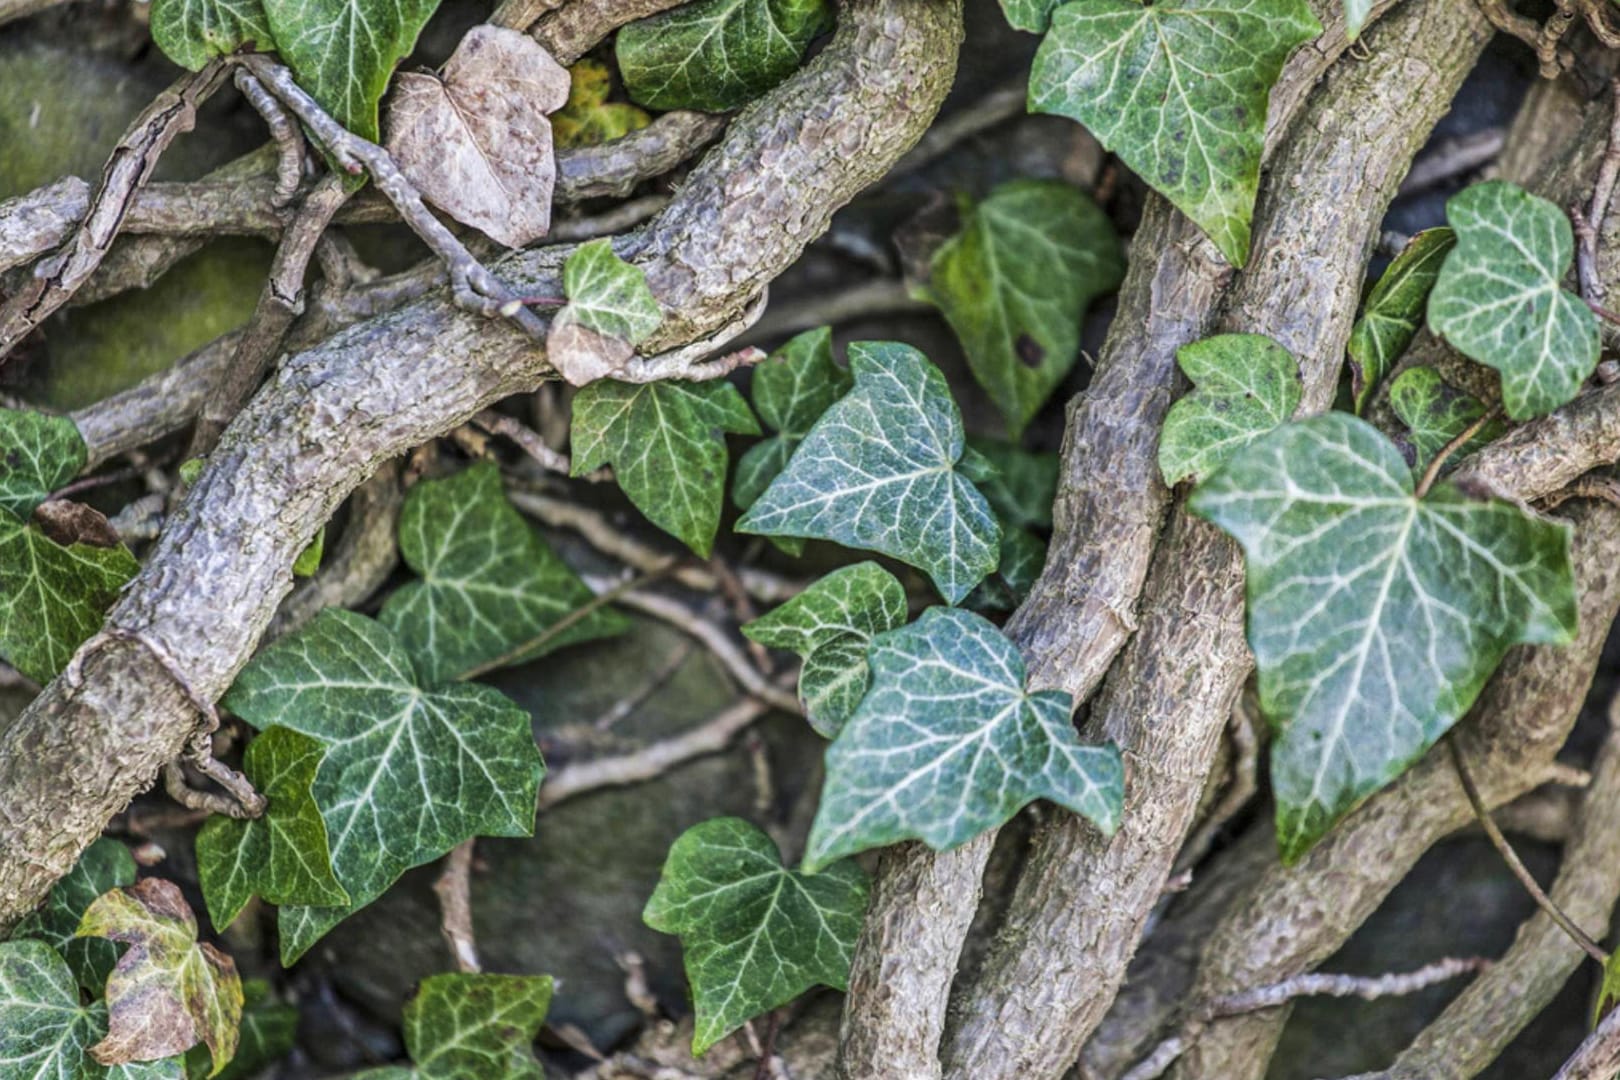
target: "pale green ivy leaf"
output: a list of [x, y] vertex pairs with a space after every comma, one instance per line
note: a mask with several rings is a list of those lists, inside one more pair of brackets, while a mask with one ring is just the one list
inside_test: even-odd
[[275, 41], [261, 0], [151, 0], [150, 27], [153, 40], [168, 58], [187, 70], [198, 71], [210, 61], [249, 48], [262, 52], [275, 51]]
[[1569, 641], [1577, 627], [1568, 527], [1536, 517], [1504, 501], [1473, 500], [1445, 481], [1418, 498], [1410, 469], [1394, 445], [1368, 423], [1338, 412], [1287, 425], [1249, 445], [1195, 491], [1189, 506], [1234, 536], [1247, 556], [1248, 637], [1258, 668], [1260, 705], [1277, 730], [1271, 767], [1280, 851], [1287, 862], [1298, 858], [1342, 816], [1417, 760], [1468, 708], [1510, 645]]
[[171, 1057], [156, 1061], [103, 1066], [90, 1054], [90, 1048], [106, 1037], [107, 1011], [104, 1003], [81, 1004], [79, 989], [61, 956], [42, 940], [16, 940], [0, 943], [0, 1080], [181, 1080], [183, 1074], [179, 1057]]
[[43, 905], [24, 919], [13, 932], [13, 939], [37, 939], [51, 945], [66, 961], [80, 985], [98, 998], [120, 953], [119, 946], [105, 939], [77, 937], [76, 932], [85, 911], [94, 900], [107, 891], [135, 883], [137, 871], [134, 860], [123, 843], [109, 837], [100, 837], [87, 848], [69, 873], [56, 882]]
[[623, 492], [647, 518], [704, 557], [710, 555], [722, 508], [728, 455], [723, 433], [759, 434], [758, 424], [737, 388], [726, 381], [691, 382], [668, 380], [636, 385], [601, 379], [580, 389], [574, 400], [571, 435], [573, 475], [580, 476], [609, 463]]
[[1016, 438], [1070, 371], [1079, 354], [1081, 321], [1092, 300], [1115, 289], [1124, 275], [1124, 261], [1117, 233], [1101, 209], [1080, 190], [1059, 181], [1024, 179], [1001, 184], [985, 200], [967, 209], [960, 231], [934, 252], [924, 296], [938, 306], [961, 342], [972, 373], [1006, 419], [1010, 433]]
[[851, 547], [883, 553], [926, 571], [947, 601], [957, 602], [996, 567], [1000, 529], [986, 499], [957, 468], [965, 448], [961, 416], [938, 369], [913, 347], [891, 342], [855, 342], [848, 349], [856, 387], [826, 411], [795, 452], [789, 464], [737, 524], [737, 532], [826, 539]]
[[0, 511], [0, 654], [22, 673], [43, 684], [58, 675], [79, 646], [102, 626], [105, 614], [140, 565], [123, 545], [107, 548], [84, 543], [60, 545], [32, 525]]
[[260, 731], [279, 724], [324, 742], [327, 753], [318, 770], [313, 791], [327, 829], [333, 871], [352, 901], [348, 906], [288, 906], [279, 913], [283, 962], [290, 964], [351, 911], [372, 901], [408, 868], [433, 860], [472, 835], [531, 836], [543, 767], [527, 714], [491, 687], [469, 684], [426, 688], [399, 639], [379, 623], [342, 609], [327, 609], [301, 630], [266, 647], [246, 666], [223, 703]]
[[1507, 182], [1493, 181], [1471, 186], [1447, 201], [1447, 216], [1458, 242], [1443, 264], [1428, 303], [1429, 326], [1468, 357], [1500, 372], [1503, 404], [1509, 416], [1520, 421], [1547, 413], [1573, 398], [1598, 361], [1601, 346], [1596, 316], [1580, 299], [1561, 285], [1573, 257], [1573, 236], [1567, 216], [1556, 205]]
[[1064, 0], [1000, 0], [1003, 12], [1009, 24], [1016, 29], [1037, 33], [1044, 32], [1050, 24], [1052, 13]]
[[87, 447], [72, 420], [29, 410], [0, 409], [0, 508], [21, 520], [26, 520], [38, 504], [81, 471], [87, 462]]
[[215, 929], [222, 930], [233, 923], [255, 894], [273, 904], [346, 905], [350, 899], [333, 874], [326, 828], [312, 790], [326, 747], [321, 741], [285, 727], [272, 726], [251, 741], [244, 755], [243, 774], [268, 801], [266, 812], [257, 819], [237, 819], [214, 814], [196, 835], [195, 847], [200, 883]]
[[868, 654], [873, 685], [826, 754], [826, 782], [807, 845], [806, 870], [823, 868], [839, 857], [909, 839], [919, 839], [935, 850], [949, 850], [1004, 822], [1035, 799], [1047, 799], [1085, 817], [1109, 834], [1117, 827], [1123, 799], [1124, 769], [1117, 747], [1082, 745], [1071, 719], [1072, 699], [1064, 691], [1026, 691], [1024, 662], [1015, 645], [985, 618], [960, 609], [932, 608], [909, 626], [878, 636]]
[[1357, 39], [1374, 5], [1374, 0], [1344, 0], [1344, 7], [1346, 22], [1346, 35], [1349, 40], [1353, 41]]
[[796, 70], [810, 41], [832, 22], [832, 7], [828, 0], [698, 0], [632, 23], [617, 31], [615, 54], [629, 97], [645, 107], [662, 110], [687, 109], [720, 113], [742, 106], [774, 86]]
[[1176, 360], [1195, 388], [1172, 406], [1163, 424], [1158, 452], [1161, 474], [1168, 487], [1190, 477], [1204, 479], [1214, 473], [1226, 460], [1254, 440], [1289, 420], [1299, 405], [1302, 394], [1298, 363], [1290, 352], [1265, 335], [1254, 334], [1222, 334], [1179, 348]]
[[[397, 527], [403, 561], [421, 577], [399, 588], [386, 600], [378, 619], [399, 637], [427, 685], [443, 684], [500, 661], [514, 663], [535, 658], [565, 646], [614, 635], [629, 627], [626, 617], [608, 608], [597, 609], [555, 635], [548, 633], [555, 624], [595, 598], [592, 592], [548, 546], [504, 496], [498, 467], [483, 461], [450, 478], [420, 482], [408, 492]], [[545, 637], [538, 647], [525, 650], [525, 645]]]
[[299, 85], [346, 129], [372, 142], [379, 142], [378, 106], [396, 65], [413, 50], [418, 34], [436, 9], [440, 0], [262, 0], [264, 13], [278, 53], [293, 72]]
[[557, 324], [576, 323], [595, 333], [636, 345], [652, 334], [663, 321], [663, 313], [641, 269], [626, 262], [615, 253], [608, 237], [581, 244], [564, 262], [563, 284], [568, 303], [557, 315]]
[[324, 553], [325, 527], [323, 526], [316, 534], [313, 540], [302, 550], [293, 563], [292, 570], [294, 577], [301, 578], [311, 577], [318, 571]]
[[1081, 123], [1140, 176], [1203, 229], [1232, 264], [1241, 267], [1248, 256], [1270, 90], [1290, 52], [1322, 31], [1306, 0], [1160, 0], [1146, 5], [1135, 0], [1072, 0], [1056, 8], [1051, 27], [1036, 56], [1029, 84], [1029, 110], [1064, 115]]
[[869, 677], [866, 652], [876, 635], [904, 625], [908, 612], [905, 589], [894, 576], [872, 561], [841, 568], [821, 578], [803, 592], [740, 628], [745, 636], [761, 644], [797, 653], [804, 660], [799, 677], [799, 694], [806, 707], [807, 717], [817, 733], [833, 738], [866, 693]]
[[1395, 258], [1367, 296], [1360, 319], [1354, 325], [1348, 349], [1355, 412], [1361, 415], [1375, 390], [1402, 355], [1423, 323], [1428, 297], [1445, 259], [1455, 244], [1455, 233], [1443, 227], [1418, 232]]
[[867, 902], [867, 876], [852, 862], [840, 862], [815, 875], [786, 870], [773, 841], [756, 826], [737, 818], [717, 818], [691, 827], [672, 844], [657, 887], [645, 908], [644, 920], [653, 930], [680, 936], [696, 1014], [692, 1051], [698, 1056], [747, 1020], [785, 1004], [816, 985], [846, 990], [851, 960]]
[[[1421, 474], [1436, 454], [1487, 412], [1486, 406], [1471, 395], [1447, 384], [1432, 367], [1416, 367], [1403, 372], [1389, 387], [1389, 402], [1397, 417], [1408, 427], [1408, 438], [1400, 448], [1416, 473]], [[1492, 420], [1484, 424], [1476, 434], [1455, 451], [1451, 460], [1458, 461], [1493, 440], [1506, 429], [1500, 421]]]
[[547, 1015], [553, 991], [553, 979], [548, 976], [453, 974], [438, 974], [423, 980], [415, 996], [404, 1006], [403, 1023], [405, 1043], [414, 1064], [409, 1068], [394, 1066], [361, 1072], [353, 1080], [544, 1080], [545, 1073], [531, 1046]]

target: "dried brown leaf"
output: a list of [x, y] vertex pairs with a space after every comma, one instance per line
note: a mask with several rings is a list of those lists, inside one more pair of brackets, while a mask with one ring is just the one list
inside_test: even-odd
[[634, 354], [634, 347], [623, 339], [599, 333], [577, 322], [555, 319], [547, 337], [547, 359], [567, 382], [576, 387], [619, 374]]
[[439, 75], [412, 73], [400, 74], [388, 115], [386, 146], [403, 172], [427, 200], [453, 217], [510, 247], [522, 247], [545, 235], [549, 228], [555, 169], [551, 125], [546, 115], [564, 106], [570, 91], [570, 76], [541, 45], [523, 33], [484, 24], [469, 31]]
[[57, 543], [66, 546], [82, 543], [102, 548], [115, 548], [121, 545], [121, 538], [104, 514], [88, 505], [65, 499], [45, 501], [35, 508], [32, 517], [45, 535]]

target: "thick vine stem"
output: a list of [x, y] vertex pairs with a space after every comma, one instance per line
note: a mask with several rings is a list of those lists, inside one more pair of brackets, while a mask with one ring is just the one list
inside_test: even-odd
[[[1232, 270], [1208, 240], [1164, 199], [1151, 195], [1131, 249], [1119, 307], [1089, 388], [1069, 405], [1052, 541], [1043, 575], [1006, 627], [1029, 661], [1032, 686], [1067, 690], [1079, 705], [1088, 698], [1135, 626], [1135, 608], [1169, 496], [1157, 473], [1157, 436], [1177, 379], [1174, 350], [1206, 334]], [[978, 902], [980, 882], [995, 837], [992, 832], [942, 855], [915, 844], [886, 851], [853, 966], [845, 1012], [842, 1067], [849, 1076], [937, 1077], [946, 1005], [960, 950]], [[1272, 95], [1266, 138], [1268, 152], [1283, 142], [1308, 92], [1347, 47], [1341, 4], [1320, 0], [1311, 6], [1327, 31], [1289, 60]], [[1391, 5], [1376, 4], [1369, 20]]]
[[[1093, 706], [1089, 733], [1117, 741], [1127, 758], [1129, 779], [1120, 830], [1108, 839], [1075, 818], [1061, 815], [1038, 836], [991, 957], [966, 999], [946, 1056], [948, 1075], [966, 1078], [1060, 1077], [1111, 1002], [1192, 820], [1219, 738], [1251, 665], [1242, 630], [1243, 574], [1238, 548], [1218, 530], [1181, 510], [1152, 560], [1141, 626], [1114, 666]], [[1253, 261], [1233, 285], [1222, 328], [1267, 333], [1300, 361], [1304, 412], [1318, 412], [1330, 405], [1361, 290], [1362, 276], [1383, 216], [1404, 174], [1489, 38], [1488, 25], [1471, 7], [1442, 0], [1413, 0], [1373, 30], [1371, 59], [1332, 71], [1273, 166], [1272, 180], [1257, 212]]]
[[[109, 619], [116, 631], [81, 649], [73, 665], [77, 679], [58, 678], [0, 736], [0, 925], [8, 926], [33, 907], [112, 816], [177, 753], [196, 724], [196, 712], [171, 667], [206, 701], [218, 698], [247, 659], [291, 581], [290, 564], [345, 495], [383, 461], [461, 423], [502, 397], [529, 390], [552, 374], [543, 349], [513, 329], [460, 311], [441, 294], [337, 334], [323, 345], [289, 358], [235, 421]], [[620, 245], [645, 271], [671, 318], [651, 345], [664, 350], [698, 337], [735, 316], [825, 228], [834, 210], [885, 172], [925, 131], [951, 82], [961, 30], [960, 4], [938, 0], [849, 0], [832, 43], [798, 74], [744, 111], [659, 218]], [[504, 278], [531, 290], [556, 289], [563, 249], [515, 255], [499, 266]], [[154, 662], [153, 642], [173, 663]]]

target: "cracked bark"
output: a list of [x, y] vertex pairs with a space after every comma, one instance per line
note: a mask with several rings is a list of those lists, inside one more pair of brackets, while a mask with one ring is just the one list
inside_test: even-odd
[[[0, 925], [8, 926], [33, 907], [111, 817], [179, 751], [197, 723], [192, 699], [215, 700], [247, 659], [291, 581], [291, 562], [344, 496], [383, 461], [462, 422], [500, 398], [529, 389], [552, 375], [543, 350], [516, 330], [461, 312], [440, 295], [341, 332], [319, 347], [289, 358], [231, 426], [142, 571], [109, 616], [110, 633], [85, 644], [71, 668], [0, 734]], [[618, 247], [642, 267], [665, 308], [679, 312], [662, 326], [649, 350], [680, 346], [731, 320], [825, 228], [833, 211], [887, 170], [923, 134], [949, 86], [961, 33], [960, 4], [935, 0], [850, 0], [832, 43], [800, 73], [743, 112], [660, 217]], [[504, 280], [526, 288], [555, 290], [564, 248], [518, 254], [497, 266]]]

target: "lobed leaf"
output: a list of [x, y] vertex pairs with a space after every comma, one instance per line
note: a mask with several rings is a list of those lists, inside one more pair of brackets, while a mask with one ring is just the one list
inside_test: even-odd
[[662, 322], [663, 312], [648, 285], [643, 271], [619, 258], [606, 237], [580, 245], [564, 262], [563, 284], [568, 303], [553, 320], [547, 336], [548, 358], [564, 379], [579, 387], [617, 373], [633, 354], [634, 346], [649, 337]]
[[[216, 1080], [251, 1080], [291, 1051], [295, 1043], [299, 1014], [297, 1007], [275, 1000], [267, 983], [257, 978], [243, 981], [244, 1004], [237, 1052], [226, 1067], [217, 1074]], [[185, 1055], [184, 1066], [187, 1080], [205, 1080], [210, 1074], [211, 1064], [207, 1048], [199, 1044]]]
[[870, 679], [866, 653], [875, 636], [903, 625], [907, 617], [907, 598], [902, 584], [876, 563], [865, 562], [841, 568], [821, 578], [803, 592], [740, 628], [745, 636], [761, 644], [797, 653], [803, 660], [799, 678], [799, 693], [806, 706], [807, 718], [817, 732], [829, 738], [835, 737], [864, 695]]
[[39, 528], [0, 511], [0, 654], [22, 673], [43, 684], [58, 675], [80, 645], [102, 627], [105, 614], [125, 584], [139, 571], [139, 564], [124, 546], [102, 547], [86, 543], [62, 545], [47, 537]]
[[276, 46], [262, 0], [152, 0], [149, 18], [153, 40], [168, 58], [187, 70], [198, 71], [210, 61], [246, 49], [263, 52], [274, 51]]
[[[1486, 406], [1471, 395], [1448, 385], [1432, 367], [1416, 367], [1403, 372], [1389, 387], [1389, 400], [1393, 411], [1408, 428], [1408, 441], [1401, 449], [1416, 474], [1421, 474], [1436, 454], [1487, 412]], [[1489, 421], [1453, 455], [1455, 462], [1502, 434], [1504, 426], [1500, 421]]]
[[109, 837], [100, 837], [83, 852], [74, 867], [53, 886], [43, 905], [20, 922], [12, 933], [14, 939], [34, 939], [46, 942], [65, 960], [81, 987], [99, 998], [121, 950], [106, 939], [78, 937], [77, 931], [86, 909], [101, 895], [115, 888], [132, 884], [136, 881], [136, 863], [123, 843]]
[[1285, 861], [1295, 860], [1355, 805], [1402, 773], [1466, 711], [1511, 644], [1567, 642], [1577, 627], [1568, 527], [1533, 516], [1504, 501], [1475, 501], [1444, 481], [1419, 499], [1408, 464], [1385, 437], [1360, 419], [1335, 413], [1283, 426], [1246, 447], [1194, 492], [1189, 507], [1233, 535], [1247, 556], [1248, 638], [1257, 663], [1261, 707], [1277, 729], [1271, 768], [1280, 848]]
[[[553, 636], [550, 628], [594, 599], [594, 595], [506, 500], [497, 466], [482, 461], [452, 477], [418, 483], [407, 493], [398, 524], [401, 557], [421, 579], [404, 585], [389, 596], [377, 618], [400, 640], [427, 686], [447, 683], [494, 662], [521, 663], [573, 644], [615, 635], [628, 628], [626, 617], [608, 608], [598, 609]], [[524, 651], [527, 644], [545, 638], [537, 647]]]
[[333, 872], [352, 902], [346, 906], [287, 906], [279, 912], [283, 963], [290, 964], [351, 911], [372, 901], [408, 868], [433, 860], [472, 835], [531, 836], [537, 791], [543, 768], [527, 714], [489, 686], [459, 684], [431, 689], [424, 685], [401, 642], [383, 625], [348, 611], [328, 608], [301, 630], [264, 648], [246, 667], [224, 699], [225, 706], [261, 731], [278, 724], [320, 740], [327, 747], [312, 789], [327, 829]]
[[36, 507], [54, 491], [69, 481], [83, 469], [87, 460], [87, 449], [78, 429], [70, 419], [28, 410], [0, 409], [0, 509], [21, 520], [26, 520]]
[[1368, 295], [1361, 316], [1354, 325], [1348, 347], [1355, 413], [1362, 413], [1375, 390], [1402, 355], [1421, 326], [1430, 293], [1444, 261], [1456, 242], [1452, 229], [1441, 227], [1417, 233], [1394, 259]]
[[749, 1019], [785, 1004], [817, 984], [844, 990], [868, 895], [867, 876], [852, 862], [841, 862], [813, 875], [784, 869], [774, 842], [756, 826], [737, 818], [718, 818], [690, 827], [672, 844], [657, 887], [645, 908], [644, 921], [654, 930], [680, 936], [696, 1013], [692, 1050], [699, 1055]]
[[1601, 348], [1596, 317], [1578, 297], [1561, 287], [1573, 257], [1573, 237], [1568, 219], [1556, 205], [1506, 182], [1494, 181], [1471, 186], [1447, 201], [1447, 218], [1456, 234], [1456, 245], [1443, 264], [1428, 303], [1429, 327], [1470, 358], [1501, 373], [1502, 400], [1508, 416], [1522, 420], [1547, 413], [1571, 399], [1595, 368]]
[[354, 1080], [543, 1080], [545, 1074], [531, 1047], [549, 1010], [554, 981], [548, 976], [473, 974], [441, 974], [424, 979], [414, 997], [405, 1005], [403, 1019], [405, 1042], [414, 1064], [409, 1068], [393, 1066], [361, 1072]]
[[932, 608], [909, 626], [877, 636], [868, 654], [873, 685], [826, 754], [826, 782], [807, 845], [805, 868], [814, 871], [847, 854], [917, 838], [936, 850], [948, 850], [1004, 823], [1031, 801], [1044, 798], [1084, 816], [1110, 834], [1117, 825], [1123, 798], [1123, 765], [1117, 747], [1082, 745], [1071, 720], [1072, 700], [1064, 691], [1026, 691], [1024, 662], [1015, 645], [983, 617], [959, 609]]
[[825, 539], [856, 548], [877, 551], [924, 570], [949, 602], [959, 601], [996, 566], [1000, 529], [983, 495], [956, 468], [965, 451], [961, 417], [940, 372], [917, 349], [897, 343], [859, 342], [848, 347], [856, 387], [824, 412], [781, 473], [737, 524], [737, 532]]
[[1167, 487], [1189, 478], [1203, 479], [1214, 473], [1224, 462], [1259, 437], [1288, 421], [1298, 407], [1302, 396], [1298, 363], [1290, 352], [1267, 336], [1255, 334], [1222, 334], [1183, 346], [1177, 352], [1177, 362], [1195, 388], [1172, 406], [1163, 424], [1158, 453], [1161, 473]]
[[1072, 0], [1055, 8], [1052, 25], [1035, 58], [1029, 85], [1029, 110], [1064, 115], [1085, 125], [1104, 145], [1203, 229], [1232, 264], [1241, 267], [1249, 254], [1251, 220], [1257, 193], [1269, 94], [1290, 52], [1322, 31], [1306, 0]]
[[1115, 289], [1124, 275], [1124, 261], [1119, 240], [1105, 213], [1086, 195], [1068, 184], [1050, 180], [1015, 180], [998, 186], [984, 201], [968, 209], [960, 231], [934, 252], [925, 296], [939, 307], [963, 346], [973, 375], [1006, 419], [1010, 434], [1016, 438], [1070, 371], [1079, 354], [1081, 318], [1094, 299]]

